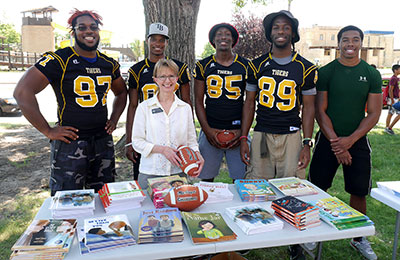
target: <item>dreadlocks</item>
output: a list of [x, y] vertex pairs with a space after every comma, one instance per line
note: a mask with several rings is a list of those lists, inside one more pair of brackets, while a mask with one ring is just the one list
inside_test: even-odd
[[75, 9], [70, 12], [72, 14], [71, 16], [68, 20], [68, 24], [71, 30], [75, 27], [77, 18], [85, 15], [89, 16], [93, 18], [97, 24], [103, 25], [101, 16], [95, 12], [91, 10], [85, 10], [81, 11], [75, 8]]

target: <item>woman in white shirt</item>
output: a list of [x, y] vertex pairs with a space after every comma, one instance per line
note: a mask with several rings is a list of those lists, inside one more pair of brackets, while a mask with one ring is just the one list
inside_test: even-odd
[[153, 74], [153, 78], [158, 87], [157, 94], [153, 97], [142, 102], [137, 108], [135, 115], [132, 133], [132, 144], [135, 151], [139, 152], [142, 156], [139, 168], [139, 184], [143, 189], [147, 189], [147, 179], [155, 177], [168, 176], [183, 173], [179, 167], [179, 158], [176, 153], [179, 146], [182, 145], [188, 146], [195, 151], [199, 158], [198, 163], [200, 167], [196, 173], [199, 174], [203, 168], [204, 160], [199, 151], [193, 119], [192, 111], [190, 106], [178, 98], [174, 93], [176, 89], [178, 77], [178, 66], [171, 60], [161, 59], [156, 63]]

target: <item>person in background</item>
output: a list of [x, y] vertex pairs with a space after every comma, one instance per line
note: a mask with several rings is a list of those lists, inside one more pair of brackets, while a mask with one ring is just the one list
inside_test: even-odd
[[[400, 117], [400, 111], [396, 110], [393, 106], [399, 99], [399, 80], [398, 76], [400, 73], [400, 65], [396, 64], [392, 66], [392, 68], [393, 74], [391, 78], [387, 87], [389, 88], [388, 91], [388, 99], [390, 100], [389, 104], [387, 117], [386, 120], [386, 125], [385, 132], [391, 135], [395, 134], [392, 128], [393, 128], [395, 124], [399, 121]], [[394, 114], [398, 114], [397, 115], [393, 122], [391, 122], [392, 117]]]

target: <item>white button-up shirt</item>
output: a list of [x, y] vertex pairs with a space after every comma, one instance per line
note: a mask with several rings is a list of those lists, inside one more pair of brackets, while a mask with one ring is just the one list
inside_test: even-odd
[[180, 168], [172, 164], [163, 154], [157, 153], [152, 153], [152, 150], [155, 145], [169, 146], [175, 149], [181, 145], [187, 145], [195, 151], [199, 151], [193, 119], [191, 107], [174, 95], [174, 101], [168, 114], [164, 110], [159, 102], [156, 94], [155, 96], [139, 104], [136, 110], [132, 132], [132, 144], [134, 149], [142, 155], [139, 168], [140, 173], [163, 176], [167, 176], [182, 172]]

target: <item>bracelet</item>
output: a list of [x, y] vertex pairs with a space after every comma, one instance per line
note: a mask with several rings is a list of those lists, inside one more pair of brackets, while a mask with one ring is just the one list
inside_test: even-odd
[[248, 137], [246, 136], [240, 136], [239, 140], [245, 139], [248, 140]]
[[128, 147], [132, 145], [132, 142], [127, 144], [126, 143], [125, 147]]
[[311, 141], [313, 139], [309, 138], [303, 138], [303, 142], [306, 141]]

